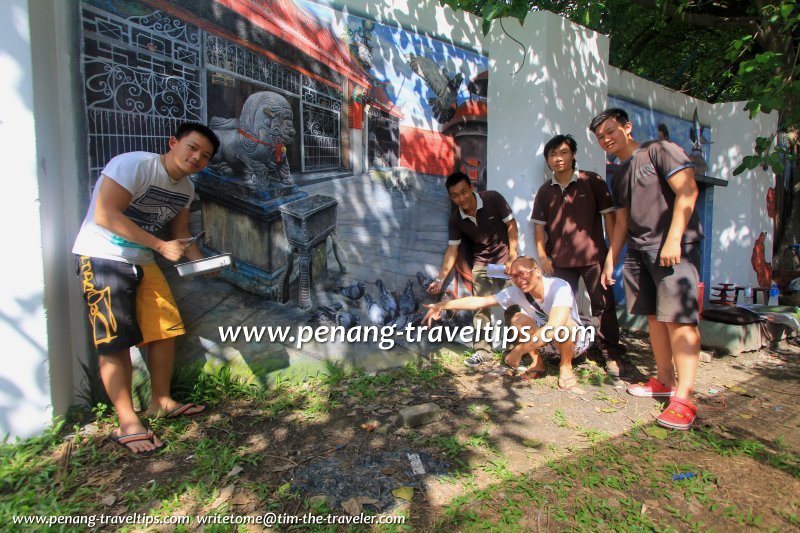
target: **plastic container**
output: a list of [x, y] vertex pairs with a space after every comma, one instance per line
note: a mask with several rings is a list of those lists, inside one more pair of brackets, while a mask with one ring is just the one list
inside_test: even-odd
[[201, 274], [206, 274], [219, 271], [229, 267], [234, 266], [233, 260], [230, 253], [226, 253], [176, 265], [175, 266], [180, 276], [184, 278], [189, 278]]
[[777, 283], [773, 282], [770, 288], [769, 295], [768, 306], [779, 306], [779, 289]]

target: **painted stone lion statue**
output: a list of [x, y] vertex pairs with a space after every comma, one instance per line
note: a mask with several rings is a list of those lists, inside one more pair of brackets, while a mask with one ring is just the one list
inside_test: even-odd
[[209, 166], [211, 170], [224, 175], [243, 179], [245, 183], [259, 187], [264, 187], [276, 184], [293, 185], [287, 155], [287, 148], [294, 140], [293, 114], [290, 104], [283, 96], [271, 91], [264, 91], [251, 94], [244, 103], [239, 118], [227, 118], [211, 117], [210, 126], [220, 139], [221, 145]]

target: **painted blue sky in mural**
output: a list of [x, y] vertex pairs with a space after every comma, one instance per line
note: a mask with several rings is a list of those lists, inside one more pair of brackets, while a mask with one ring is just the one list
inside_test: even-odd
[[[488, 69], [488, 58], [479, 54], [456, 47], [442, 41], [401, 29], [375, 23], [372, 39], [372, 54], [374, 67], [370, 72], [376, 80], [388, 82], [387, 91], [388, 96], [404, 115], [403, 123], [410, 126], [425, 127], [438, 131], [440, 127], [434, 118], [427, 98], [435, 96], [421, 77], [412, 72], [408, 60], [409, 54], [425, 56], [437, 63], [440, 67], [444, 67], [451, 77], [460, 72], [465, 77], [459, 92], [459, 103], [470, 98], [466, 86], [469, 80], [481, 72]], [[335, 18], [331, 7], [303, 0], [296, 0], [297, 4], [315, 15], [323, 22], [331, 26], [335, 35], [346, 39], [347, 29], [354, 30], [361, 27], [362, 18], [339, 12]], [[340, 17], [344, 21], [344, 25], [336, 21]]]
[[[657, 111], [652, 110], [639, 104], [634, 103], [615, 96], [608, 95], [608, 107], [619, 107], [626, 111], [633, 126], [633, 137], [640, 142], [658, 138], [657, 131], [658, 125], [662, 123], [666, 124], [670, 134], [670, 140], [680, 146], [687, 154], [691, 154], [692, 142], [690, 138], [691, 120], [684, 119]], [[705, 161], [710, 161], [711, 144], [702, 144], [702, 151]], [[712, 132], [708, 126], [704, 126], [703, 137], [713, 143]]]

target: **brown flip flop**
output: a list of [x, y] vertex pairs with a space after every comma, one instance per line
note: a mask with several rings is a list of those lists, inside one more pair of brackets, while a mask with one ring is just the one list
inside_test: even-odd
[[546, 369], [537, 370], [539, 369], [529, 369], [519, 375], [519, 379], [522, 381], [529, 381], [544, 378], [546, 375]]
[[192, 409], [200, 406], [196, 404], [190, 402], [182, 405], [177, 406], [173, 409], [165, 414], [163, 418], [172, 419], [177, 418], [182, 416], [186, 417], [204, 414], [207, 412], [207, 408], [203, 407], [200, 411], [188, 412]]
[[134, 451], [128, 444], [140, 441], [148, 441], [154, 444], [154, 435], [151, 430], [144, 433], [138, 433], [123, 435], [114, 435], [113, 433], [109, 434], [108, 439], [113, 443], [128, 450], [133, 455], [142, 457], [152, 455], [163, 449], [166, 445], [163, 443], [159, 446], [151, 450], [138, 452]]

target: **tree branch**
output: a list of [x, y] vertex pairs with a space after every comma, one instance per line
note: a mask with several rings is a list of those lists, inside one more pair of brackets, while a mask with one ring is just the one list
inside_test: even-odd
[[647, 8], [662, 12], [671, 19], [678, 20], [691, 25], [710, 28], [729, 27], [750, 27], [754, 29], [758, 27], [758, 17], [738, 16], [726, 16], [703, 13], [679, 12], [675, 6], [668, 4], [665, 6], [659, 6], [657, 0], [632, 0], [637, 4]]

